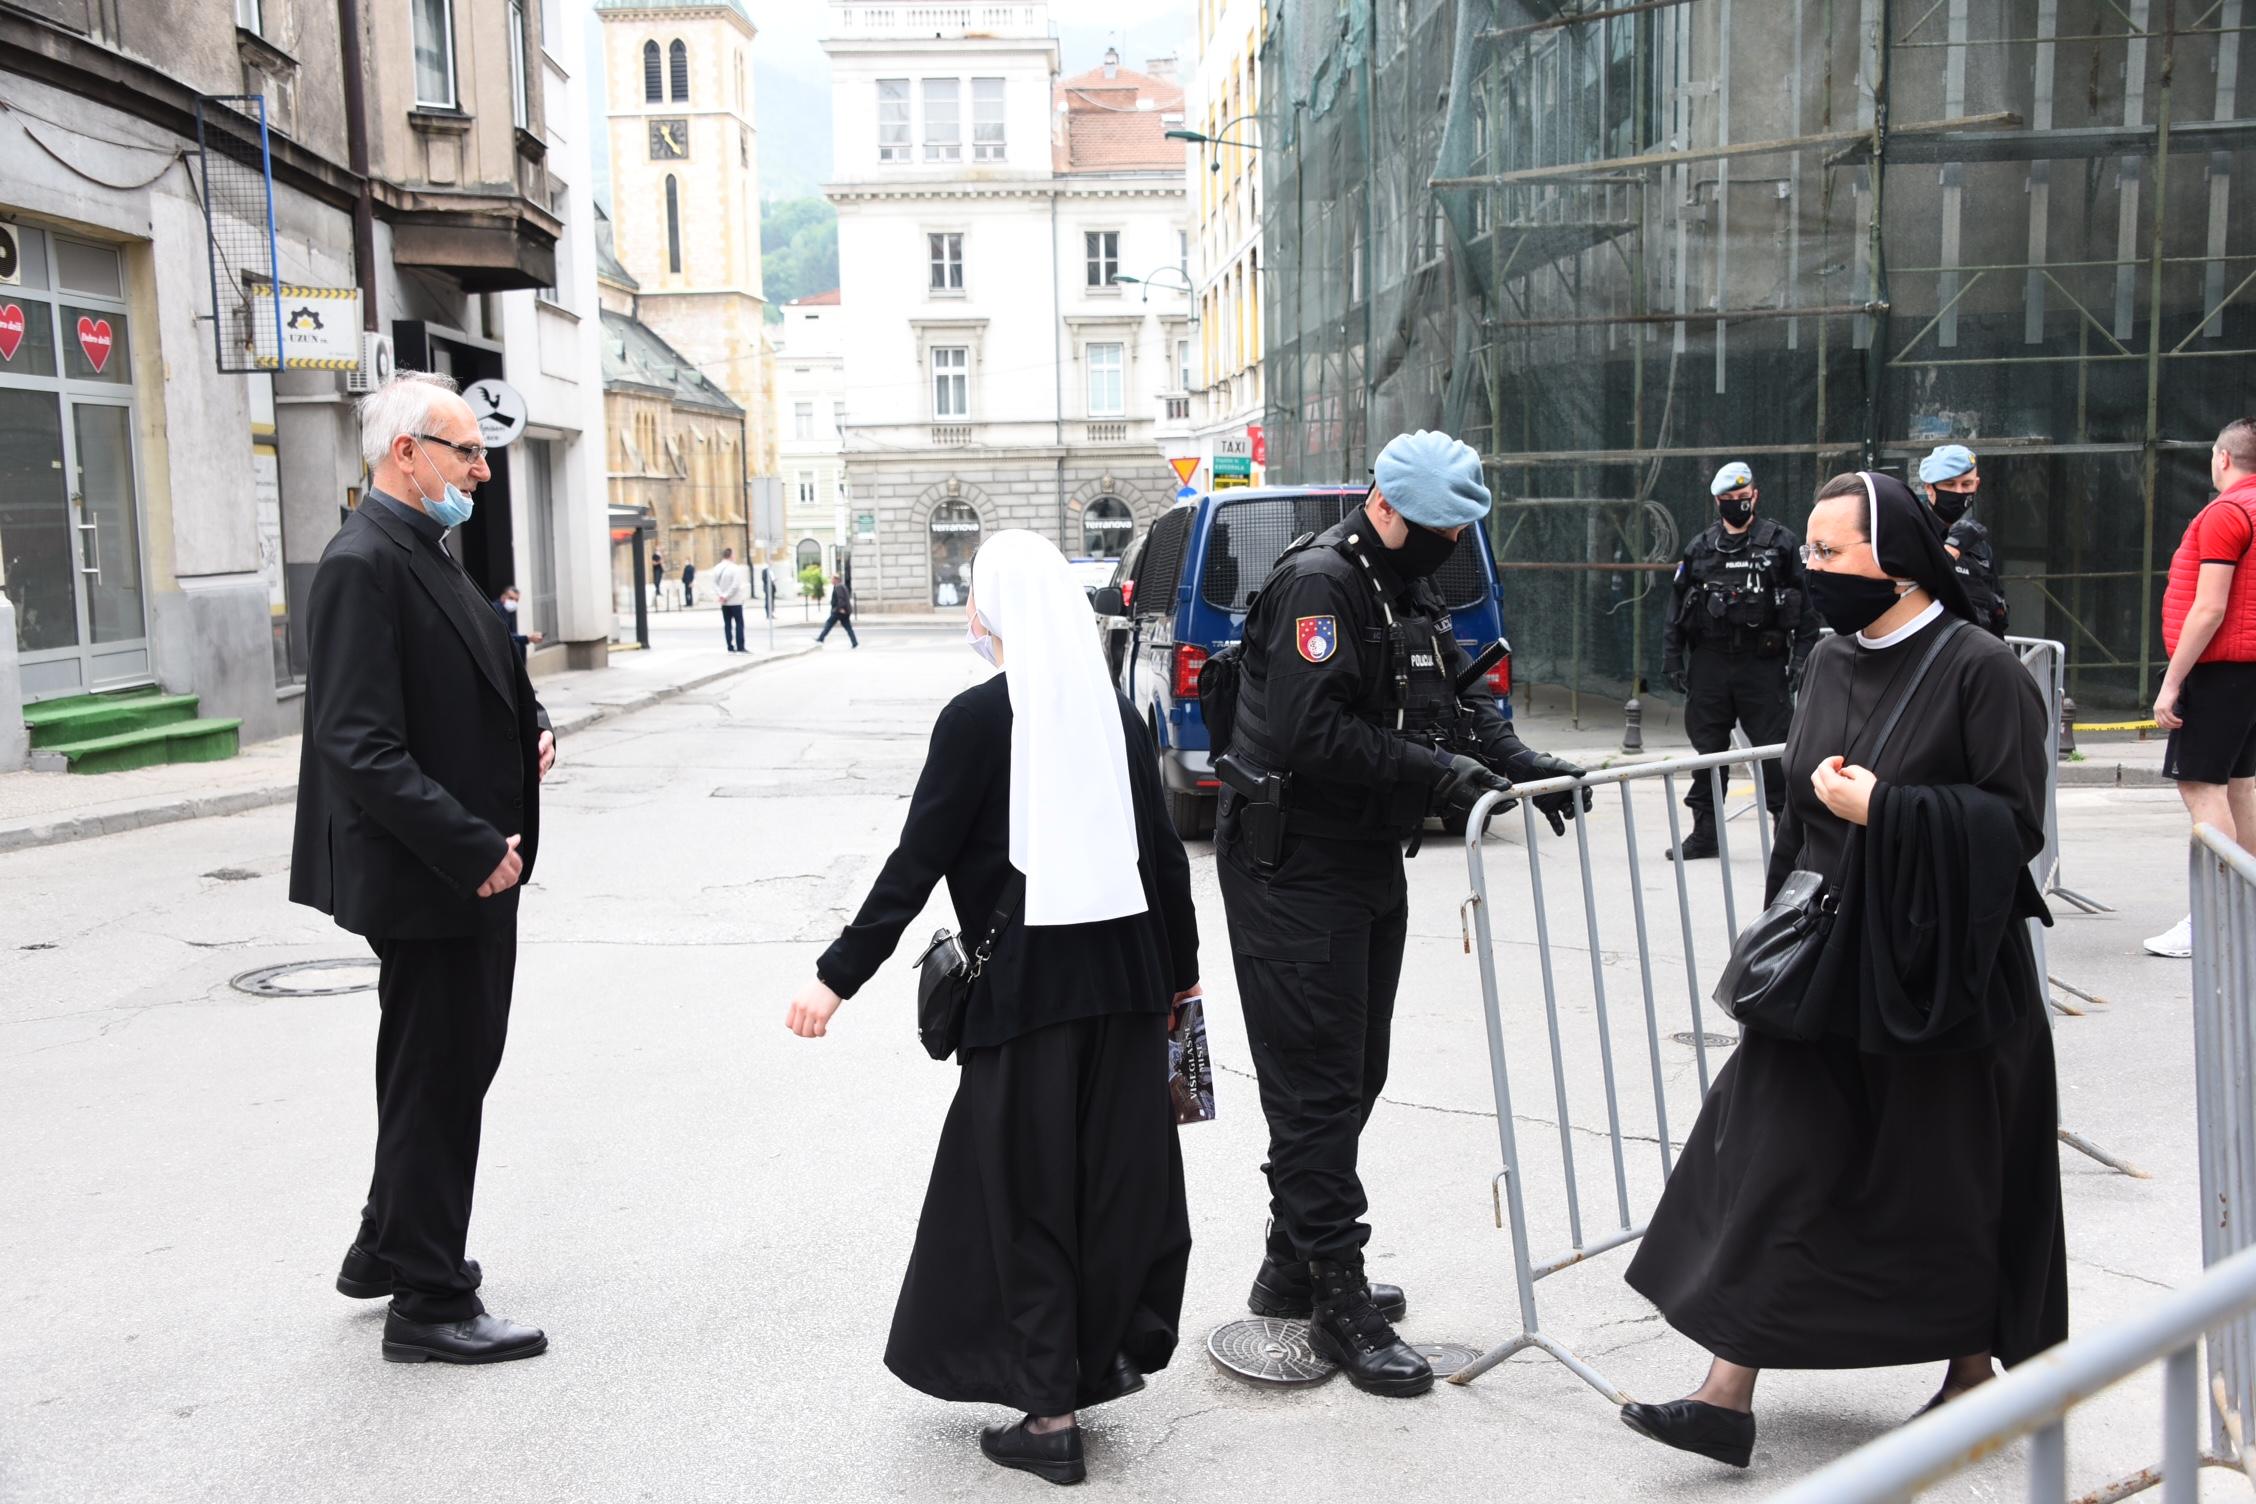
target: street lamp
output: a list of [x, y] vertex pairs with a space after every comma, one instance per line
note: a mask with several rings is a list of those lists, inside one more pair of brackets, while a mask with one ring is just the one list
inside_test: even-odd
[[[1115, 283], [1136, 284], [1142, 288], [1141, 302], [1149, 303], [1149, 289], [1153, 284], [1168, 287], [1174, 284], [1154, 283], [1152, 278], [1171, 273], [1182, 278], [1180, 289], [1188, 295], [1195, 295], [1195, 289], [1186, 271], [1177, 266], [1163, 266], [1140, 277], [1117, 273], [1113, 279]], [[1191, 321], [1198, 322], [1195, 309]]]
[[[1247, 113], [1224, 122], [1215, 135], [1210, 136], [1202, 132], [1186, 129], [1172, 129], [1164, 132], [1164, 138], [1202, 144], [1211, 144], [1218, 147], [1226, 145], [1257, 152], [1262, 149], [1258, 144], [1224, 139], [1224, 134], [1234, 125], [1243, 121], [1258, 119], [1256, 115]], [[1221, 166], [1218, 149], [1209, 167], [1211, 172], [1220, 172]]]

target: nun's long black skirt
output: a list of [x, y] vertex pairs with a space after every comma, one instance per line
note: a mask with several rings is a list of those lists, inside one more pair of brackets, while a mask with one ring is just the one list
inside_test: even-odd
[[1727, 1361], [1760, 1368], [1887, 1367], [1992, 1352], [2010, 1366], [2066, 1338], [2068, 1307], [2056, 1131], [2056, 1087], [2050, 1027], [2033, 975], [2016, 978], [2032, 1001], [2017, 1024], [1985, 1050], [1912, 1057], [1863, 1054], [1847, 1041], [1804, 1044], [1749, 1033], [1719, 1074], [1626, 1275], [1677, 1330]]
[[1123, 1013], [1053, 1024], [997, 1045], [967, 1051], [940, 1144], [886, 1352], [887, 1367], [912, 1387], [944, 1400], [999, 1404], [1040, 1416], [1072, 1412], [1121, 1354], [1145, 1374], [1166, 1367], [1175, 1347], [1191, 1241], [1180, 1153], [1169, 1095], [1166, 1015]]

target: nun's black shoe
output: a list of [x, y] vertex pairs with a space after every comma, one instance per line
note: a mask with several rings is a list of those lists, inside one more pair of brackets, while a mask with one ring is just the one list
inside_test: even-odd
[[[336, 1281], [339, 1292], [353, 1299], [387, 1298], [395, 1294], [395, 1276], [393, 1267], [355, 1243], [348, 1248]], [[464, 1264], [474, 1290], [482, 1283], [482, 1270], [477, 1260], [466, 1260]]]
[[[1282, 1319], [1309, 1320], [1314, 1308], [1314, 1288], [1306, 1263], [1289, 1258], [1280, 1259], [1273, 1253], [1266, 1255], [1252, 1287], [1247, 1306], [1254, 1315]], [[1368, 1286], [1371, 1302], [1388, 1322], [1403, 1321], [1407, 1309], [1405, 1292], [1399, 1287], [1374, 1282]]]
[[999, 1466], [1030, 1472], [1052, 1483], [1065, 1485], [1083, 1482], [1086, 1475], [1081, 1431], [1077, 1425], [1046, 1433], [1035, 1433], [1028, 1429], [1027, 1418], [1008, 1426], [988, 1426], [981, 1431], [981, 1451]]
[[1672, 1447], [1702, 1455], [1738, 1468], [1749, 1467], [1756, 1434], [1754, 1415], [1687, 1399], [1681, 1399], [1659, 1404], [1633, 1402], [1623, 1405], [1619, 1413], [1624, 1423], [1639, 1434]]
[[1087, 1392], [1078, 1397], [1076, 1409], [1086, 1408], [1110, 1402], [1142, 1390], [1146, 1384], [1145, 1375], [1133, 1366], [1124, 1355], [1116, 1355], [1112, 1365], [1095, 1379]]

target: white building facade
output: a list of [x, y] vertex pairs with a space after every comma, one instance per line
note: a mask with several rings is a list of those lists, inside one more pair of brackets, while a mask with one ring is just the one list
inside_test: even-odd
[[1111, 557], [1172, 502], [1177, 482], [1161, 455], [1169, 431], [1187, 435], [1193, 324], [1187, 292], [1188, 222], [1181, 153], [1162, 133], [1181, 124], [1181, 89], [1167, 75], [1123, 69], [1116, 59], [1063, 79], [1045, 2], [911, 7], [857, 0], [832, 0], [827, 48], [833, 67], [835, 181], [825, 190], [839, 210], [845, 482], [853, 515], [874, 521], [874, 537], [853, 539], [855, 582], [865, 605], [928, 609], [961, 603], [978, 542], [998, 529], [1027, 528], [1051, 537], [1069, 557]]
[[858, 538], [866, 534], [874, 542], [875, 514], [854, 512], [844, 469], [842, 435], [848, 410], [843, 351], [844, 314], [840, 292], [832, 290], [785, 303], [777, 357], [777, 396], [779, 468], [784, 488], [785, 537], [792, 572], [814, 563], [828, 576], [837, 575]]
[[1190, 128], [1209, 139], [1189, 147], [1187, 168], [1194, 205], [1193, 268], [1200, 319], [1197, 389], [1192, 403], [1193, 449], [1201, 464], [1193, 480], [1202, 488], [1261, 483], [1263, 414], [1259, 134], [1259, 56], [1267, 12], [1263, 0], [1199, 0], [1197, 19], [1199, 51], [1186, 108]]

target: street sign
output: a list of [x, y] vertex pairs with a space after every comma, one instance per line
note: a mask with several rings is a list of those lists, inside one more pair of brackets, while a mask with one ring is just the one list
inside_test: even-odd
[[274, 343], [278, 322], [282, 344], [280, 368], [288, 370], [354, 370], [361, 365], [361, 331], [360, 294], [358, 288], [327, 288], [285, 284], [256, 291], [251, 299], [250, 331], [257, 367], [271, 371], [277, 367]]
[[473, 383], [462, 391], [479, 422], [482, 442], [489, 448], [504, 448], [523, 432], [527, 419], [527, 408], [523, 398], [511, 385], [497, 378], [487, 378]]
[[1257, 424], [1248, 424], [1246, 430], [1248, 436], [1251, 458], [1257, 464], [1267, 464], [1266, 437], [1264, 426]]
[[1250, 481], [1252, 462], [1250, 456], [1217, 453], [1213, 462], [1214, 478], [1218, 483], [1227, 477], [1243, 481]]
[[1188, 486], [1200, 463], [1199, 458], [1195, 456], [1171, 457], [1169, 463], [1181, 485]]

